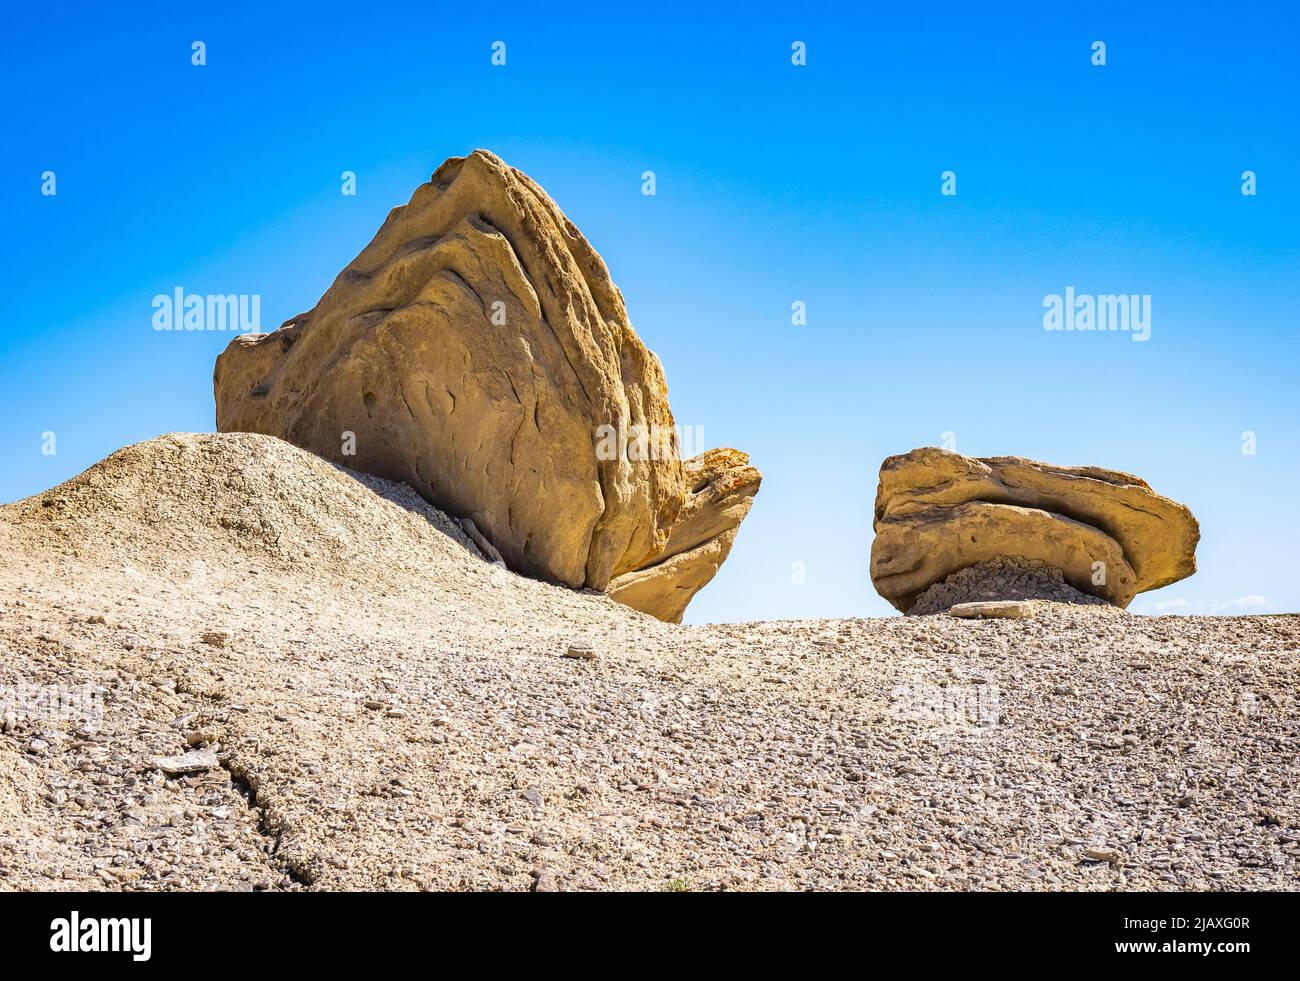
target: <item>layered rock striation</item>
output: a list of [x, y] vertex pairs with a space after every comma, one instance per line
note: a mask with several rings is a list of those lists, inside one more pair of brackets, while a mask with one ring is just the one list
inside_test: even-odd
[[733, 449], [716, 449], [686, 461], [684, 468], [688, 486], [686, 498], [663, 551], [644, 567], [616, 578], [609, 585], [608, 594], [618, 601], [666, 621], [680, 623], [686, 607], [695, 594], [713, 578], [731, 550], [740, 525], [748, 513], [761, 482], [761, 473], [749, 463], [749, 455]]
[[1058, 570], [1071, 587], [1124, 608], [1138, 592], [1155, 589], [1194, 574], [1199, 527], [1189, 508], [1158, 494], [1137, 476], [1095, 467], [1061, 467], [1017, 457], [973, 458], [929, 446], [883, 461], [875, 506], [875, 536], [871, 556], [871, 577], [878, 592], [905, 613], [929, 587], [964, 569], [1002, 558], [1014, 558]]
[[[613, 579], [680, 557], [683, 580], [704, 585], [730, 546], [726, 514], [712, 515], [687, 486], [662, 366], [633, 331], [621, 295], [598, 254], [537, 183], [484, 150], [446, 161], [404, 206], [393, 209], [371, 243], [341, 272], [315, 307], [269, 334], [238, 336], [218, 358], [213, 376], [218, 430], [277, 436], [340, 465], [408, 484], [433, 505], [466, 521], [481, 549], [520, 574], [571, 587], [605, 590]], [[712, 534], [708, 541], [696, 533], [701, 522]]]

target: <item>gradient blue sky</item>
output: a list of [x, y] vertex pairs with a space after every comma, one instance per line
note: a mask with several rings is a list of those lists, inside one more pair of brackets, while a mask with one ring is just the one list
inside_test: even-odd
[[[892, 613], [868, 581], [872, 505], [880, 460], [955, 432], [959, 451], [1102, 465], [1137, 473], [1196, 512], [1203, 528], [1197, 576], [1136, 600], [1137, 611], [1258, 612], [1300, 610], [1296, 320], [1300, 267], [1300, 124], [1296, 10], [1291, 4], [1065, 4], [831, 6], [753, 3], [713, 15], [692, 5], [475, 5], [241, 4], [50, 4], [15, 6], [0, 44], [6, 315], [0, 338], [0, 501], [16, 500], [68, 478], [125, 444], [166, 432], [213, 430], [212, 363], [231, 335], [153, 332], [151, 298], [180, 286], [193, 293], [260, 293], [266, 330], [310, 306], [383, 221], [444, 158], [485, 146], [539, 180], [605, 257], [638, 332], [663, 361], [678, 422], [704, 427], [706, 443], [744, 448], [765, 474], [762, 490], [721, 575], [693, 602], [687, 621]], [[1042, 298], [1072, 285], [1082, 292], [1152, 294], [1153, 337], [1045, 332]], [[792, 41], [807, 42], [808, 66], [790, 65]], [[1239, 193], [1244, 169], [1258, 173], [1258, 196]], [[342, 171], [357, 172], [358, 196], [340, 195]], [[57, 197], [40, 195], [42, 171], [57, 172]], [[956, 171], [958, 195], [940, 195], [942, 171]], [[41, 456], [41, 433], [57, 432], [58, 455]], [[490, 44], [507, 42], [506, 67], [490, 65]], [[192, 41], [207, 43], [207, 66], [190, 65]], [[1107, 42], [1107, 66], [1090, 64], [1092, 41]], [[641, 172], [657, 172], [657, 196], [641, 195]], [[792, 301], [807, 303], [807, 326], [790, 324]], [[1257, 433], [1257, 455], [1240, 452], [1245, 430]], [[806, 584], [792, 583], [793, 563], [806, 563]]]

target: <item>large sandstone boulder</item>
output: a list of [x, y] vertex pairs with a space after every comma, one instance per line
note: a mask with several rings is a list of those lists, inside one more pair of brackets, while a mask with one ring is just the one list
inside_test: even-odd
[[875, 536], [871, 556], [871, 575], [877, 591], [899, 609], [906, 612], [928, 587], [965, 568], [1003, 558], [1014, 558], [1060, 570], [1069, 586], [1124, 608], [1136, 593], [1155, 589], [1194, 574], [1199, 526], [1187, 507], [1155, 493], [1139, 477], [1095, 467], [1060, 467], [1016, 457], [972, 458], [929, 446], [883, 461], [875, 506]]
[[404, 206], [394, 209], [369, 245], [343, 270], [315, 307], [270, 334], [239, 336], [217, 360], [214, 376], [218, 429], [275, 435], [350, 468], [405, 482], [438, 507], [471, 521], [513, 570], [570, 587], [605, 588], [612, 577], [641, 567], [663, 554], [686, 491], [662, 368], [630, 326], [622, 297], [597, 253], [539, 186], [488, 152], [447, 160]]
[[617, 601], [669, 622], [680, 623], [688, 602], [716, 573], [729, 553], [741, 523], [748, 512], [762, 479], [758, 470], [748, 464], [748, 455], [733, 449], [713, 449], [683, 464], [688, 485], [686, 498], [663, 551], [643, 568], [618, 577], [609, 584], [608, 594]]

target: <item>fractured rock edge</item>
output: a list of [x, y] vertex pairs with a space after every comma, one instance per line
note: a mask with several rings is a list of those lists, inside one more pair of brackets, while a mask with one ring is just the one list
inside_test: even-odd
[[1061, 467], [1016, 457], [971, 458], [934, 447], [924, 447], [883, 461], [875, 507], [875, 534], [871, 562], [873, 584], [897, 608], [907, 613], [922, 591], [961, 569], [1003, 556], [1039, 561], [1062, 570], [1067, 581], [1077, 589], [1123, 607], [1139, 592], [1161, 587], [1194, 573], [1199, 527], [1188, 508], [1155, 493], [1140, 477], [1096, 467]]
[[667, 622], [680, 623], [691, 599], [714, 578], [727, 557], [761, 483], [761, 473], [749, 463], [749, 455], [737, 450], [719, 447], [686, 461], [683, 468], [688, 485], [687, 497], [672, 528], [664, 551], [645, 566], [612, 580], [607, 591], [610, 598]]

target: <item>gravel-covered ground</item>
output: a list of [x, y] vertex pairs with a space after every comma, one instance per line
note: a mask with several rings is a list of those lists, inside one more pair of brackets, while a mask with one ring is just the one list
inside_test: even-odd
[[[1033, 619], [973, 621], [937, 616], [674, 627], [608, 601], [526, 580], [484, 562], [456, 525], [401, 486], [353, 475], [266, 436], [172, 436], [127, 448], [68, 484], [0, 512], [0, 889], [1296, 889], [1300, 880], [1300, 617], [1147, 618], [1098, 607], [1042, 603]], [[596, 660], [565, 657], [572, 642], [591, 643]]]

